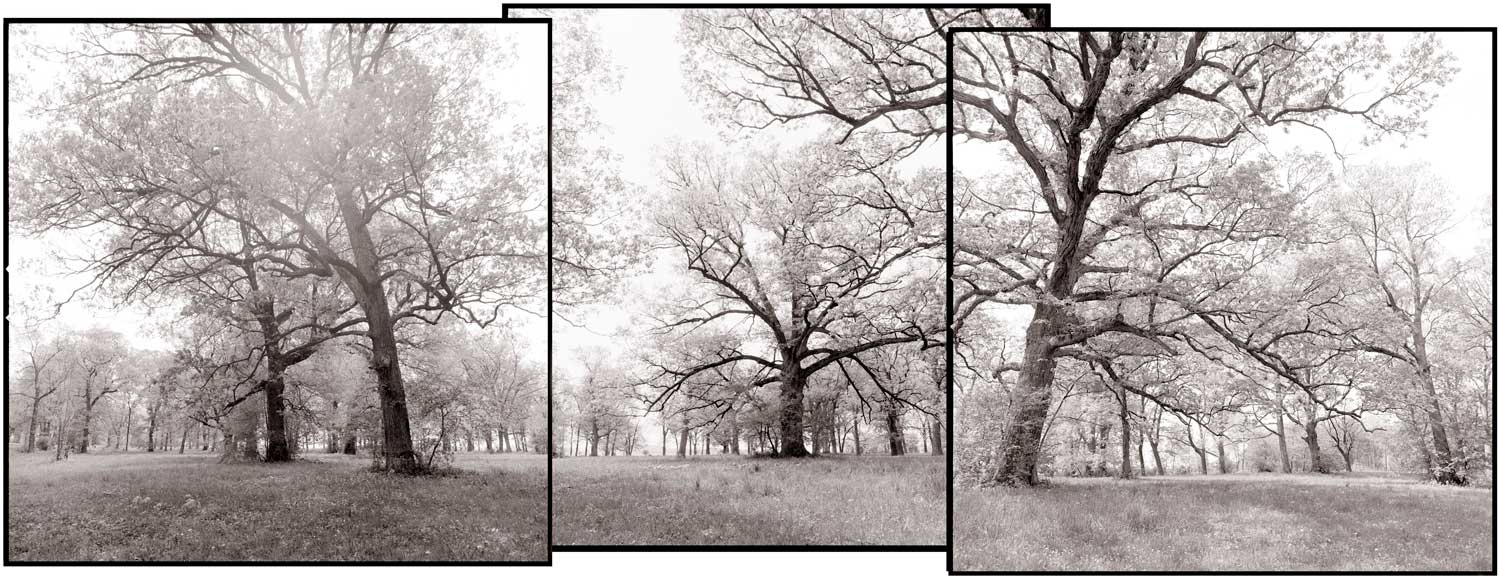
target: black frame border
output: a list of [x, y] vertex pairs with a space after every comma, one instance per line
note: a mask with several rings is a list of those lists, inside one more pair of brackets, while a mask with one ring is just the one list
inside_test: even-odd
[[[239, 23], [268, 24], [291, 23], [327, 24], [366, 23], [444, 24], [542, 24], [546, 26], [547, 91], [546, 158], [547, 225], [550, 233], [552, 216], [552, 173], [553, 27], [551, 18], [502, 18], [335, 18], [301, 17], [281, 18], [265, 17], [206, 18], [3, 18], [3, 70], [9, 79], [11, 24], [198, 23]], [[289, 560], [233, 561], [37, 561], [12, 559], [9, 549], [10, 509], [8, 504], [3, 514], [6, 549], [3, 558], [4, 566], [36, 567], [283, 567], [553, 567], [552, 500], [552, 465], [549, 452], [546, 469], [546, 559], [534, 561], [485, 561], [481, 560], [425, 561], [303, 561]], [[549, 260], [547, 272], [547, 378], [550, 386], [551, 352], [551, 306], [552, 274]], [[547, 448], [551, 448], [551, 387], [547, 391]], [[9, 251], [4, 256], [3, 286], [9, 295]], [[8, 348], [2, 356], [7, 369], [4, 390], [8, 401], [10, 392]], [[6, 459], [3, 469], [3, 487], [8, 495], [10, 462]], [[8, 319], [9, 300], [3, 306], [7, 320], [3, 333], [5, 341], [9, 342], [10, 326]], [[9, 114], [2, 122], [5, 142], [10, 142]], [[7, 145], [4, 155], [7, 175], [10, 167], [10, 150]], [[6, 215], [10, 209], [8, 185], [3, 205]], [[8, 219], [4, 226], [7, 241], [11, 238]], [[551, 252], [551, 237], [549, 233], [547, 243], [549, 256]]]
[[[1043, 29], [1051, 26], [1052, 7], [1050, 3], [969, 3], [955, 2], [877, 3], [840, 3], [819, 1], [806, 3], [702, 2], [666, 3], [532, 2], [504, 3], [501, 16], [509, 18], [512, 10], [623, 10], [678, 9], [906, 9], [951, 8], [1040, 10]], [[948, 437], [947, 470], [948, 482], [946, 496], [947, 511], [946, 543], [942, 545], [625, 545], [570, 545], [554, 544], [553, 551], [570, 552], [948, 552], [951, 561], [952, 519], [952, 404], [950, 394], [948, 406]], [[949, 255], [947, 291], [949, 298], [946, 308], [948, 327], [952, 325], [951, 238], [951, 205], [949, 215]], [[951, 392], [952, 349], [949, 341], [947, 359]], [[549, 302], [549, 413], [551, 392], [550, 375], [550, 306]], [[949, 199], [951, 203], [951, 176]], [[961, 28], [949, 28], [950, 32]]]
[[[1050, 27], [1042, 29], [1005, 27], [952, 27], [946, 35], [947, 53], [948, 132], [945, 136], [949, 235], [947, 242], [949, 307], [947, 352], [949, 369], [948, 428], [949, 465], [947, 574], [951, 576], [1048, 576], [1065, 575], [1088, 576], [1192, 576], [1215, 575], [1250, 576], [1449, 576], [1496, 575], [1496, 555], [1500, 553], [1500, 543], [1491, 543], [1491, 569], [1487, 571], [1100, 571], [1087, 570], [1067, 571], [967, 571], [954, 569], [954, 544], [953, 507], [954, 402], [952, 394], [953, 333], [952, 303], [953, 211], [954, 158], [953, 151], [953, 59], [954, 35], [961, 34], [1008, 32], [1261, 32], [1267, 31], [1312, 32], [1381, 32], [1489, 33], [1491, 62], [1491, 116], [1490, 135], [1491, 159], [1495, 158], [1497, 141], [1494, 116], [1500, 100], [1497, 96], [1497, 27], [1294, 27]], [[1496, 534], [1496, 489], [1491, 487], [1491, 540]], [[1490, 168], [1492, 197], [1497, 194], [1497, 164], [1492, 161]], [[1492, 440], [1500, 429], [1492, 424]], [[1491, 335], [1491, 348], [1496, 346], [1496, 335]], [[1496, 289], [1496, 279], [1491, 278], [1491, 290]], [[1492, 268], [1498, 259], [1492, 254]], [[1492, 223], [1496, 210], [1492, 207]]]

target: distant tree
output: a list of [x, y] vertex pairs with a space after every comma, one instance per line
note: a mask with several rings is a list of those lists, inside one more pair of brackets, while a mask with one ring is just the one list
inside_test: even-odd
[[1403, 167], [1369, 167], [1356, 170], [1350, 178], [1350, 193], [1345, 200], [1344, 219], [1362, 263], [1358, 273], [1366, 290], [1363, 295], [1366, 308], [1347, 320], [1359, 350], [1383, 355], [1407, 367], [1416, 390], [1415, 403], [1425, 414], [1434, 460], [1432, 478], [1442, 484], [1466, 484], [1466, 475], [1462, 473], [1451, 441], [1436, 381], [1433, 356], [1428, 343], [1437, 326], [1438, 302], [1450, 292], [1459, 270], [1442, 262], [1439, 236], [1451, 227], [1452, 212], [1444, 201], [1447, 190], [1442, 180], [1420, 165]]
[[881, 347], [909, 343], [930, 347], [940, 345], [941, 303], [936, 300], [941, 277], [941, 201], [935, 174], [907, 180], [831, 151], [809, 148], [792, 155], [763, 155], [738, 166], [721, 157], [683, 154], [668, 161], [666, 179], [673, 192], [657, 219], [662, 242], [682, 256], [677, 266], [696, 279], [695, 292], [663, 307], [657, 331], [680, 337], [741, 324], [754, 329], [754, 341], [724, 340], [697, 360], [668, 364], [656, 362], [647, 380], [659, 392], [653, 408], [686, 385], [729, 365], [745, 364], [758, 369], [749, 386], [777, 384], [780, 390], [779, 455], [808, 456], [804, 440], [804, 394], [809, 376], [840, 363], [851, 363]]

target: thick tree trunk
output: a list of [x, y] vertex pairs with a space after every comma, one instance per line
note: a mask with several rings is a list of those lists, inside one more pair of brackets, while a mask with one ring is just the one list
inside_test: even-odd
[[858, 416], [857, 415], [852, 424], [853, 437], [855, 448], [855, 454], [858, 456], [862, 455], [862, 445], [860, 437]]
[[590, 428], [588, 444], [588, 456], [593, 457], [597, 457], [600, 437], [599, 431], [598, 418], [590, 418]]
[[780, 398], [781, 404], [779, 425], [780, 444], [776, 454], [786, 457], [805, 457], [810, 455], [803, 441], [804, 400], [805, 380], [797, 361], [789, 358], [782, 364]]
[[896, 402], [887, 400], [885, 405], [886, 413], [886, 426], [889, 450], [891, 456], [899, 456], [904, 455], [906, 451], [903, 427], [900, 420], [899, 408]]
[[492, 454], [494, 453], [494, 436], [493, 431], [487, 427], [484, 430], [484, 436], [485, 452]]
[[1040, 455], [1044, 425], [1050, 408], [1051, 389], [1055, 370], [1055, 348], [1051, 343], [1052, 336], [1059, 331], [1064, 319], [1063, 312], [1056, 306], [1043, 304], [1036, 306], [1033, 319], [1027, 329], [1020, 375], [1000, 446], [996, 451], [995, 467], [988, 478], [994, 483], [1009, 486], [1029, 486], [1038, 483], [1037, 466]]
[[1222, 436], [1216, 436], [1216, 442], [1217, 446], [1219, 470], [1220, 474], [1228, 474], [1232, 471], [1229, 467], [1228, 457], [1225, 450], [1224, 437]]
[[1304, 438], [1308, 448], [1310, 457], [1309, 471], [1317, 473], [1327, 473], [1328, 469], [1322, 456], [1320, 444], [1317, 431], [1317, 421], [1310, 417], [1304, 424], [1305, 433]]
[[266, 406], [266, 429], [267, 449], [263, 460], [267, 462], [286, 462], [292, 460], [292, 452], [287, 438], [284, 395], [285, 387], [284, 375], [285, 367], [279, 352], [274, 356], [268, 356], [268, 378], [262, 382]]
[[[378, 305], [366, 311], [367, 317], [371, 317], [370, 334], [372, 345], [371, 367], [377, 378], [383, 427], [382, 448], [385, 469], [391, 472], [411, 474], [421, 470], [414, 452], [404, 386], [400, 368], [397, 342], [389, 315], [384, 309], [384, 294], [378, 298]], [[371, 310], [378, 311], [378, 315], [371, 316]]]
[[945, 426], [941, 419], [934, 419], [930, 430], [932, 442], [931, 443], [931, 454], [937, 456], [944, 455]]
[[335, 189], [334, 193], [347, 231], [357, 273], [341, 271], [341, 277], [353, 292], [365, 316], [371, 348], [370, 367], [377, 378], [383, 430], [382, 443], [383, 469], [397, 473], [419, 473], [421, 469], [414, 451], [405, 389], [401, 370], [395, 324], [385, 293], [379, 255], [368, 228], [367, 217], [355, 200], [356, 191], [346, 186]]
[[690, 436], [689, 428], [685, 426], [679, 430], [679, 438], [676, 456], [681, 457], [686, 457], [687, 455]]

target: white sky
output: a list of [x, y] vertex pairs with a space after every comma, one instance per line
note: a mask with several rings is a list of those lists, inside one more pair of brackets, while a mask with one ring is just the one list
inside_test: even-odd
[[[496, 61], [490, 88], [508, 102], [507, 120], [516, 123], [523, 123], [540, 135], [545, 130], [548, 86], [547, 26], [539, 23], [477, 24], [487, 28], [505, 45], [500, 48], [511, 53], [513, 57]], [[9, 263], [12, 302], [39, 291], [49, 291], [61, 298], [87, 283], [91, 275], [65, 275], [66, 269], [53, 257], [57, 255], [87, 255], [100, 241], [80, 237], [76, 231], [35, 238], [8, 236], [4, 247]], [[56, 328], [83, 329], [97, 325], [120, 331], [134, 347], [160, 350], [172, 347], [159, 326], [174, 323], [175, 307], [162, 307], [153, 312], [137, 304], [115, 310], [107, 298], [84, 293], [62, 308], [51, 325]], [[509, 317], [526, 359], [538, 365], [546, 363], [545, 318], [540, 315], [517, 312]], [[24, 64], [35, 68], [26, 75], [26, 82], [38, 90], [54, 85], [65, 69], [58, 63], [33, 60]], [[22, 107], [6, 111], [13, 136], [36, 130], [41, 121]], [[68, 44], [71, 38], [68, 25], [38, 25], [38, 42]], [[545, 207], [539, 206], [536, 214], [539, 219]], [[12, 67], [23, 66], [13, 61]]]

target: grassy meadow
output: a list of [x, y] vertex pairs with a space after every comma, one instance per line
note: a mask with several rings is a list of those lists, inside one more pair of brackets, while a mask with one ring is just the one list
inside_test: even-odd
[[309, 453], [304, 460], [286, 464], [219, 464], [217, 454], [90, 453], [54, 463], [50, 453], [9, 453], [7, 558], [20, 561], [404, 561], [423, 560], [546, 561], [546, 458], [538, 455], [458, 454], [453, 461], [460, 473], [436, 477], [405, 477], [368, 472], [369, 458]]
[[1130, 481], [1110, 479], [1053, 479], [1048, 485], [1030, 489], [992, 488], [957, 488], [954, 499], [954, 570], [974, 571], [1493, 571], [1492, 489], [1444, 487], [1397, 475], [1244, 474], [1152, 477]]
[[805, 459], [776, 459], [729, 456], [700, 456], [683, 459], [668, 457], [573, 457], [554, 460], [554, 532], [558, 545], [942, 545], [945, 541], [945, 463], [943, 457], [829, 456]]

